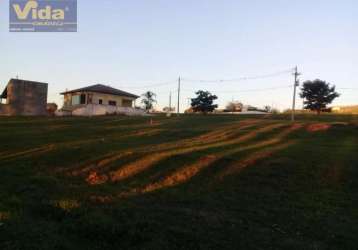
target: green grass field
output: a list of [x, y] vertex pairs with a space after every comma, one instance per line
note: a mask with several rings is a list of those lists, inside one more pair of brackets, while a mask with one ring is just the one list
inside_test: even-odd
[[281, 249], [327, 249], [358, 249], [358, 116], [301, 116], [293, 125], [286, 116], [258, 117], [230, 116], [208, 116], [154, 117], [152, 125], [149, 117], [49, 118], [0, 118], [0, 249], [38, 250], [59, 249]]

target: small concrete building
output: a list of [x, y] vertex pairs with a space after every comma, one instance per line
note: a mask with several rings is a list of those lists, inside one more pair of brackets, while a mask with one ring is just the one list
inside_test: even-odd
[[46, 106], [47, 106], [47, 102], [48, 84], [39, 82], [16, 79], [11, 79], [2, 93], [0, 97], [1, 102], [0, 105], [0, 115], [15, 116], [17, 115], [22, 116], [34, 116], [47, 115]]

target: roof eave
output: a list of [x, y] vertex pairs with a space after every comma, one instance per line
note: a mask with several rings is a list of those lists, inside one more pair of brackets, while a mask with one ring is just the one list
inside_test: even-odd
[[90, 92], [104, 94], [119, 96], [121, 96], [133, 98], [138, 99], [140, 96], [129, 94], [128, 95], [124, 94], [116, 94], [101, 92], [97, 91], [85, 90], [76, 90], [74, 91], [63, 92], [59, 94], [61, 95], [72, 94], [74, 93], [81, 92]]

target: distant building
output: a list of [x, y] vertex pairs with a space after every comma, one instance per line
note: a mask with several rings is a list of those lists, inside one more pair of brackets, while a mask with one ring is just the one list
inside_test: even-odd
[[67, 91], [60, 94], [64, 96], [64, 103], [63, 107], [60, 112], [64, 114], [89, 116], [94, 115], [100, 115], [113, 114], [124, 113], [126, 114], [131, 113], [135, 113], [134, 102], [139, 96], [117, 89], [107, 86], [99, 84], [78, 89]]
[[244, 105], [240, 102], [235, 101], [237, 102], [232, 101], [234, 102], [229, 102], [225, 109], [222, 111], [227, 112], [242, 112]]
[[139, 96], [117, 89], [107, 86], [99, 84], [60, 93], [64, 96], [64, 108], [82, 105], [93, 104], [114, 106], [121, 107], [133, 107], [135, 101]]
[[30, 116], [47, 115], [46, 107], [47, 101], [48, 84], [44, 83], [31, 81], [16, 79], [11, 79], [2, 93], [0, 97], [1, 102], [0, 107], [0, 115], [15, 116], [17, 115], [22, 116]]
[[336, 113], [347, 114], [358, 114], [358, 105], [353, 105], [349, 106], [336, 106], [331, 108], [332, 112]]

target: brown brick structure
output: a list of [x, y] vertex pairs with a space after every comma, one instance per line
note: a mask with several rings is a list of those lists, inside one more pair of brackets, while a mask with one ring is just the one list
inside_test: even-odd
[[6, 99], [6, 104], [0, 104], [0, 115], [5, 115], [12, 116], [19, 115], [28, 116], [47, 115], [46, 107], [47, 103], [48, 84], [39, 82], [30, 81], [15, 79], [11, 79], [3, 92], [0, 97], [2, 99]]

